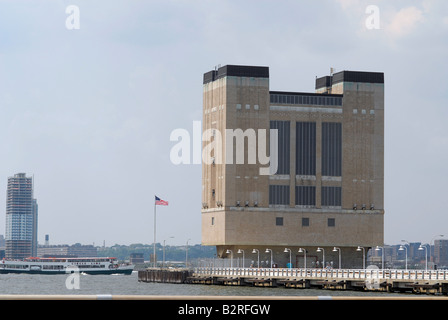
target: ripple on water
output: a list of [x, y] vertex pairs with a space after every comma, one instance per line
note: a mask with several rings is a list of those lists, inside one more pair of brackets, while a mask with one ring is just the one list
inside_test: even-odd
[[66, 281], [69, 275], [41, 275], [19, 274], [0, 274], [0, 294], [24, 294], [47, 295], [51, 294], [64, 295], [71, 295], [75, 294], [84, 295], [108, 294], [117, 295], [162, 295], [167, 296], [171, 295], [216, 296], [326, 296], [379, 296], [404, 295], [389, 293], [340, 290], [298, 289], [289, 289], [281, 287], [273, 288], [230, 286], [204, 285], [149, 283], [139, 282], [137, 276], [137, 272], [133, 272], [132, 275], [79, 275], [79, 289], [68, 289], [66, 285]]

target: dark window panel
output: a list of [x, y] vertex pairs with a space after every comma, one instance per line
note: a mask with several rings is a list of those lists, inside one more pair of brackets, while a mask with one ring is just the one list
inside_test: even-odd
[[314, 206], [316, 205], [315, 198], [315, 190], [316, 190], [315, 186], [296, 186], [295, 193], [295, 204], [298, 205]]
[[270, 121], [270, 129], [278, 129], [278, 165], [277, 174], [281, 175], [290, 174], [290, 121]]
[[276, 226], [283, 226], [283, 217], [276, 217]]
[[289, 192], [290, 192], [289, 186], [277, 185], [270, 185], [269, 188], [269, 204], [272, 205], [289, 205], [290, 200], [290, 196]]
[[302, 218], [302, 227], [308, 227], [310, 225], [309, 222], [309, 218]]
[[342, 123], [335, 123], [331, 122], [327, 123], [323, 122], [322, 125], [322, 176], [341, 176], [342, 168]]
[[316, 175], [316, 122], [296, 122], [296, 175]]
[[324, 206], [341, 206], [341, 202], [342, 196], [341, 187], [322, 187], [321, 192], [321, 205]]

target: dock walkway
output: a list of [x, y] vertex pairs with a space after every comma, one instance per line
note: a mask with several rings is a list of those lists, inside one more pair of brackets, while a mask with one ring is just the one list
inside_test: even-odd
[[207, 278], [209, 283], [214, 279], [214, 284], [219, 284], [224, 278], [227, 284], [232, 283], [240, 285], [266, 286], [271, 287], [283, 286], [289, 288], [311, 288], [316, 287], [324, 289], [353, 290], [423, 293], [448, 294], [448, 270], [414, 270], [392, 269], [314, 269], [292, 268], [195, 268], [191, 277], [186, 278], [189, 283], [200, 283], [202, 278]]
[[301, 289], [312, 288], [335, 290], [353, 290], [420, 293], [448, 295], [448, 270], [414, 270], [392, 269], [326, 269], [282, 268], [233, 268], [211, 267], [202, 267], [190, 270], [182, 269], [147, 269], [138, 273], [139, 281], [148, 282], [180, 283], [197, 284], [245, 286], [297, 288]]

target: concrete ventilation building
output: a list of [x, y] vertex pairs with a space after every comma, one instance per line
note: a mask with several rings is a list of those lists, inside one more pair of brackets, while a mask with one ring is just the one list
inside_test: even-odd
[[[303, 267], [305, 258], [300, 248], [307, 249], [307, 267], [326, 265], [348, 267], [362, 267], [362, 249], [356, 250], [359, 246], [364, 248], [366, 255], [369, 248], [383, 245], [384, 187], [384, 74], [375, 72], [343, 71], [316, 79], [314, 93], [273, 91], [269, 87], [269, 67], [228, 65], [203, 74], [203, 154], [202, 177], [202, 244], [216, 246], [219, 257], [242, 257], [243, 251], [246, 259], [257, 263], [258, 257], [283, 267], [291, 260], [294, 266]], [[271, 172], [266, 175], [266, 169], [271, 163]], [[265, 160], [271, 151], [270, 164]], [[278, 156], [275, 164], [275, 150]], [[268, 138], [263, 140], [265, 132]]]
[[28, 257], [37, 255], [37, 233], [38, 207], [36, 199], [33, 196], [33, 177], [26, 177], [26, 173], [19, 173], [8, 178], [6, 210], [5, 254], [6, 258], [17, 259], [22, 259]]

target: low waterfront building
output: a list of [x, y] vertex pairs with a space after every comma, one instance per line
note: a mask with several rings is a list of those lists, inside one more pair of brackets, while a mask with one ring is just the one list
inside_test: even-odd
[[130, 263], [133, 264], [140, 264], [144, 263], [144, 254], [142, 253], [131, 253], [130, 256]]
[[37, 255], [40, 257], [97, 257], [97, 248], [92, 245], [82, 245], [78, 243], [73, 245], [44, 245], [38, 246]]

